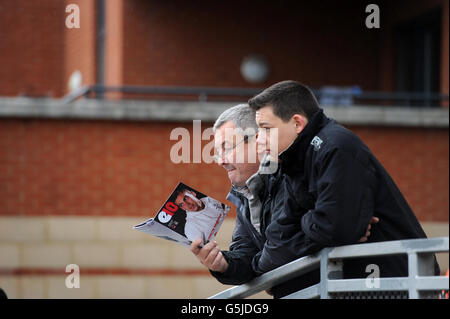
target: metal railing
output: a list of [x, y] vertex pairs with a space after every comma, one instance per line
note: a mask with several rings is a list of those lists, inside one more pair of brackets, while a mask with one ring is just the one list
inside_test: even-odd
[[[155, 86], [123, 85], [119, 86], [89, 85], [75, 90], [62, 98], [64, 104], [70, 103], [82, 97], [86, 97], [103, 98], [106, 93], [116, 93], [148, 96], [168, 96], [172, 97], [183, 96], [190, 96], [200, 101], [206, 101], [211, 98], [218, 97], [232, 97], [246, 100], [264, 90], [261, 88], [215, 87], [168, 86]], [[442, 102], [449, 102], [449, 95], [445, 94], [428, 92], [385, 92], [337, 90], [329, 93], [326, 88], [311, 89], [320, 101], [322, 97], [327, 97], [341, 105], [340, 100], [347, 100], [343, 105], [363, 104], [383, 104], [405, 106], [440, 106]]]
[[63, 103], [70, 103], [81, 97], [101, 97], [106, 93], [120, 93], [146, 96], [157, 95], [165, 95], [173, 97], [182, 96], [192, 96], [201, 101], [206, 101], [210, 97], [220, 96], [235, 97], [250, 97], [262, 91], [264, 89], [246, 88], [220, 87], [202, 87], [168, 86], [142, 86], [132, 85], [112, 86], [92, 85], [90, 86], [85, 86], [75, 90], [62, 98]]
[[[434, 253], [449, 252], [449, 237], [438, 237], [436, 238], [403, 240], [351, 245], [331, 248], [326, 248], [315, 254], [300, 258], [260, 276], [245, 284], [233, 287], [210, 297], [210, 299], [224, 299], [245, 298], [307, 273], [316, 269], [320, 269], [320, 283], [293, 293], [283, 298], [290, 299], [308, 299], [312, 298], [329, 299], [388, 299], [399, 298], [403, 299], [444, 298], [446, 292], [448, 299], [449, 278], [445, 276], [434, 276]], [[342, 279], [342, 268], [344, 259], [363, 257], [384, 256], [390, 255], [408, 255], [408, 277]]]

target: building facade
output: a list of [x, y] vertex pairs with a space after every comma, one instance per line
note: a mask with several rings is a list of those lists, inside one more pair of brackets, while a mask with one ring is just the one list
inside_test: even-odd
[[[224, 170], [212, 163], [172, 163], [170, 153], [176, 140], [170, 139], [171, 132], [178, 127], [187, 128], [194, 144], [193, 120], [202, 120], [202, 130], [210, 127], [220, 112], [251, 97], [232, 93], [244, 89], [259, 90], [281, 80], [297, 80], [315, 89], [356, 87], [363, 92], [440, 94], [447, 97], [434, 102], [393, 100], [369, 98], [344, 105], [324, 106], [324, 111], [360, 136], [390, 173], [430, 236], [448, 236], [449, 197], [448, 102], [449, 87], [448, 38], [449, 1], [444, 0], [422, 1], [379, 1], [380, 28], [369, 28], [365, 25], [368, 14], [365, 1], [334, 2], [274, 1], [261, 5], [259, 1], [240, 3], [201, 1], [146, 1], [130, 0], [16, 1], [0, 0], [0, 232], [0, 285], [10, 297], [21, 298], [204, 298], [226, 288], [215, 281], [187, 249], [135, 231], [132, 226], [153, 216], [180, 181], [224, 202], [230, 185]], [[63, 98], [72, 92], [69, 83], [76, 81], [79, 87], [102, 85], [111, 88], [135, 86], [151, 88], [173, 88], [168, 91], [106, 91], [100, 99], [81, 98], [67, 104]], [[258, 83], [248, 82], [241, 72], [242, 61], [248, 56], [263, 56], [270, 72]], [[221, 247], [227, 249], [234, 225], [235, 210], [233, 208], [217, 238]], [[81, 288], [65, 287], [66, 265], [78, 264], [81, 272]], [[75, 11], [65, 9], [72, 3], [79, 8], [80, 27], [68, 28]], [[215, 95], [205, 97], [199, 88], [217, 88]], [[440, 259], [443, 270], [448, 269], [448, 257]], [[212, 140], [203, 139], [202, 147]], [[176, 88], [194, 88], [187, 92]]]

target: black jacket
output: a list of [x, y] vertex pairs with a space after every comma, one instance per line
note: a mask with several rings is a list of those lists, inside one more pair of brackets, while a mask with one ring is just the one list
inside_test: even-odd
[[[273, 175], [266, 176], [266, 188], [259, 198], [264, 198], [261, 219], [261, 235], [251, 226], [246, 199], [231, 191], [238, 208], [236, 226], [229, 252], [222, 252], [230, 265], [224, 274], [211, 272], [220, 282], [227, 284], [242, 284], [261, 274], [301, 257], [318, 251], [323, 248], [356, 243], [364, 234], [372, 216], [380, 217], [380, 223], [373, 225], [368, 242], [375, 242], [415, 238], [426, 238], [425, 234], [413, 212], [389, 175], [363, 142], [354, 134], [326, 116], [320, 111], [316, 113], [302, 132], [287, 150], [280, 154], [280, 164], [277, 172]], [[344, 278], [367, 278], [366, 267], [370, 264], [378, 265], [381, 277], [407, 276], [407, 256], [390, 256], [386, 257], [351, 259], [344, 262]], [[317, 271], [274, 288], [275, 297], [280, 297], [319, 281]], [[436, 262], [435, 273], [440, 273]]]
[[[295, 242], [295, 250], [300, 255], [307, 254], [312, 242], [320, 246], [338, 246], [356, 243], [364, 234], [372, 216], [378, 217], [380, 221], [372, 227], [368, 242], [376, 242], [427, 237], [412, 210], [390, 176], [364, 143], [354, 134], [333, 120], [326, 117], [321, 109], [313, 117], [305, 129], [288, 149], [280, 155], [281, 170], [285, 177], [286, 202], [283, 208], [286, 221], [278, 219], [277, 223], [286, 224], [291, 219], [301, 218], [301, 230], [307, 240]], [[367, 277], [366, 268], [371, 263], [379, 266], [381, 277], [407, 276], [408, 263], [407, 255], [348, 260], [344, 264], [344, 278]], [[439, 275], [439, 268], [435, 259], [435, 273]], [[292, 229], [291, 234], [295, 236], [296, 230]]]

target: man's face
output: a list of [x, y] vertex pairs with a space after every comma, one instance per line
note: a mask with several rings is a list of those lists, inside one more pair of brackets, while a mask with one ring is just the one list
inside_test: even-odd
[[214, 140], [216, 152], [218, 156], [217, 161], [218, 165], [223, 167], [228, 172], [228, 177], [233, 185], [240, 186], [244, 186], [247, 180], [258, 171], [259, 161], [256, 151], [255, 136], [250, 136], [247, 142], [244, 141], [243, 135], [236, 130], [232, 121], [227, 121], [215, 131]]
[[198, 199], [195, 197], [195, 193], [186, 190], [178, 195], [175, 200], [175, 204], [181, 208], [182, 209], [188, 211], [198, 211], [202, 209], [201, 204], [200, 204]]
[[[289, 121], [285, 122], [273, 113], [273, 109], [271, 105], [268, 105], [263, 107], [256, 112], [256, 121], [259, 127], [257, 142], [258, 152], [263, 152], [270, 153], [272, 159], [277, 159], [280, 152], [281, 152], [288, 148], [296, 138], [306, 124], [307, 120], [302, 116], [297, 114], [292, 117]], [[303, 121], [305, 123], [299, 123]]]

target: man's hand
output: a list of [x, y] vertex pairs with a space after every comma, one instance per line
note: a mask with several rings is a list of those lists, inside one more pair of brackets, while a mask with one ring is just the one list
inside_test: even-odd
[[208, 268], [213, 271], [220, 272], [224, 272], [228, 269], [228, 264], [222, 253], [219, 248], [217, 242], [213, 241], [205, 245], [201, 249], [199, 246], [202, 242], [201, 238], [194, 240], [191, 244], [190, 249], [193, 254], [197, 257], [202, 264]]
[[371, 233], [370, 232], [372, 223], [373, 224], [375, 224], [379, 222], [379, 218], [376, 217], [372, 217], [370, 222], [367, 228], [365, 235], [361, 238], [360, 238], [358, 242], [361, 243], [366, 242]]

